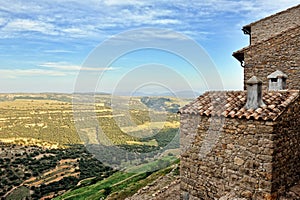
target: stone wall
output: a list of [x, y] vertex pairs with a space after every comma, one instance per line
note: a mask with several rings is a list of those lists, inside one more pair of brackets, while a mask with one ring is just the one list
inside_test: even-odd
[[[254, 45], [250, 46], [244, 50], [245, 61], [244, 74], [244, 83], [254, 75], [260, 78], [263, 82], [263, 89], [267, 89], [268, 83], [267, 76], [276, 70], [280, 70], [288, 75], [287, 84], [287, 89], [300, 89], [300, 50], [299, 46], [300, 42], [300, 26], [295, 28], [281, 34], [264, 42]], [[244, 86], [245, 89], [245, 83]]]
[[180, 145], [181, 153], [186, 151], [191, 148], [191, 144], [192, 144], [197, 134], [197, 130], [202, 118], [198, 115], [181, 114], [180, 117]]
[[296, 6], [298, 7], [294, 7], [282, 12], [266, 18], [257, 22], [251, 24], [251, 44], [254, 44], [260, 41], [262, 41], [281, 33], [281, 32], [300, 25], [300, 6]]
[[[242, 197], [246, 199], [270, 199], [272, 191], [272, 157], [274, 150], [274, 145], [273, 122], [229, 118], [217, 119], [213, 119], [202, 115], [197, 134], [194, 138], [191, 147], [182, 153], [181, 162], [181, 199], [196, 199], [211, 200], [225, 196], [232, 193], [238, 197]], [[193, 130], [189, 126], [189, 120], [181, 127], [181, 139], [187, 135], [189, 130]], [[216, 122], [222, 124], [221, 127], [215, 126]], [[209, 151], [205, 151], [208, 146]], [[191, 127], [194, 126], [192, 121]], [[202, 152], [206, 152], [204, 156]], [[185, 119], [189, 118], [184, 116]]]
[[280, 193], [288, 187], [293, 186], [296, 182], [300, 180], [300, 125], [299, 121], [300, 117], [300, 97], [298, 100], [287, 109], [287, 112], [283, 113], [278, 120], [277, 124], [273, 127], [276, 135], [274, 142], [275, 150], [274, 148], [273, 169], [273, 174], [272, 172], [273, 180], [273, 186], [272, 190]]

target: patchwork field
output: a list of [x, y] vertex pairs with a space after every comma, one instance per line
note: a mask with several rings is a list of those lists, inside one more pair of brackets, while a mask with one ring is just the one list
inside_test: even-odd
[[[111, 143], [116, 144], [130, 144], [139, 141], [139, 138], [144, 138], [156, 134], [160, 130], [179, 127], [179, 121], [176, 113], [178, 108], [182, 105], [186, 103], [177, 99], [158, 97], [149, 98], [145, 100], [145, 98], [135, 97], [128, 99], [124, 97], [112, 97], [108, 95], [99, 95], [94, 98], [93, 104], [84, 104], [76, 99], [92, 98], [88, 95], [48, 94], [0, 94], [0, 139], [5, 139], [7, 140], [16, 138], [31, 139], [35, 139], [42, 142], [49, 142], [55, 145], [62, 146], [65, 144], [95, 144], [99, 143], [99, 130], [108, 137]], [[73, 105], [71, 98], [75, 99]]]
[[81, 143], [80, 138], [79, 138], [74, 126], [74, 122], [72, 114], [72, 106], [71, 102], [67, 102], [49, 99], [45, 100], [41, 97], [37, 95], [32, 96], [31, 99], [25, 99], [30, 97], [25, 96], [24, 99], [19, 98], [4, 98], [2, 94], [2, 101], [0, 101], [0, 139], [22, 138], [35, 139], [42, 141], [57, 143], [60, 145], [67, 144], [76, 144]]
[[[0, 196], [6, 199], [49, 199], [61, 195], [65, 192], [83, 188], [89, 190], [95, 187], [100, 189], [96, 197], [122, 198], [131, 194], [130, 191], [125, 190], [121, 192], [127, 186], [135, 191], [144, 186], [148, 181], [141, 181], [151, 179], [167, 172], [154, 173], [159, 169], [167, 166], [176, 159], [175, 155], [179, 148], [178, 137], [179, 120], [177, 114], [178, 108], [187, 102], [179, 99], [162, 97], [112, 97], [108, 95], [97, 95], [93, 97], [89, 94], [0, 94]], [[119, 166], [123, 162], [123, 170], [114, 175], [108, 182], [100, 182], [115, 172], [114, 166]], [[125, 156], [121, 154], [112, 154], [110, 147], [115, 147], [127, 152]], [[105, 165], [105, 159], [111, 161], [110, 165]], [[86, 197], [93, 199], [87, 190]], [[73, 193], [68, 192], [65, 196], [71, 197]], [[100, 153], [103, 162], [98, 161]], [[140, 172], [141, 166], [147, 171]]]

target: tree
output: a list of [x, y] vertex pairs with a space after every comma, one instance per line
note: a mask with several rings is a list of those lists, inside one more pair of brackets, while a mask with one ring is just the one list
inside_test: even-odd
[[112, 191], [111, 187], [107, 186], [109, 187], [105, 187], [104, 189], [104, 193], [102, 193], [106, 196], [108, 196], [111, 192]]

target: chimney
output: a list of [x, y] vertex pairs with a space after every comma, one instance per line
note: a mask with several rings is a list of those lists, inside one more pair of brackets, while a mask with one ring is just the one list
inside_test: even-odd
[[286, 88], [286, 83], [287, 75], [282, 72], [283, 71], [276, 70], [276, 71], [267, 76], [267, 77], [269, 81], [269, 90], [272, 91], [281, 90], [285, 90]]
[[262, 81], [255, 76], [253, 76], [246, 82], [247, 88], [247, 101], [245, 107], [247, 109], [256, 109], [265, 105], [262, 99]]

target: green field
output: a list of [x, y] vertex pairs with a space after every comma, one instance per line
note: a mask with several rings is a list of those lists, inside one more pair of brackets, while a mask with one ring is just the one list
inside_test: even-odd
[[[178, 163], [179, 160], [175, 157], [165, 157], [165, 158], [146, 164], [128, 169], [124, 172], [118, 172], [107, 178], [94, 184], [67, 192], [60, 197], [54, 198], [57, 200], [65, 200], [69, 199], [76, 200], [74, 199], [82, 200], [86, 200], [91, 199], [91, 200], [104, 198], [111, 199], [124, 199], [129, 196], [133, 195], [137, 190], [145, 186], [155, 180], [159, 177], [168, 173], [174, 168], [173, 164]], [[153, 171], [150, 169], [156, 169], [158, 165], [161, 169]]]

